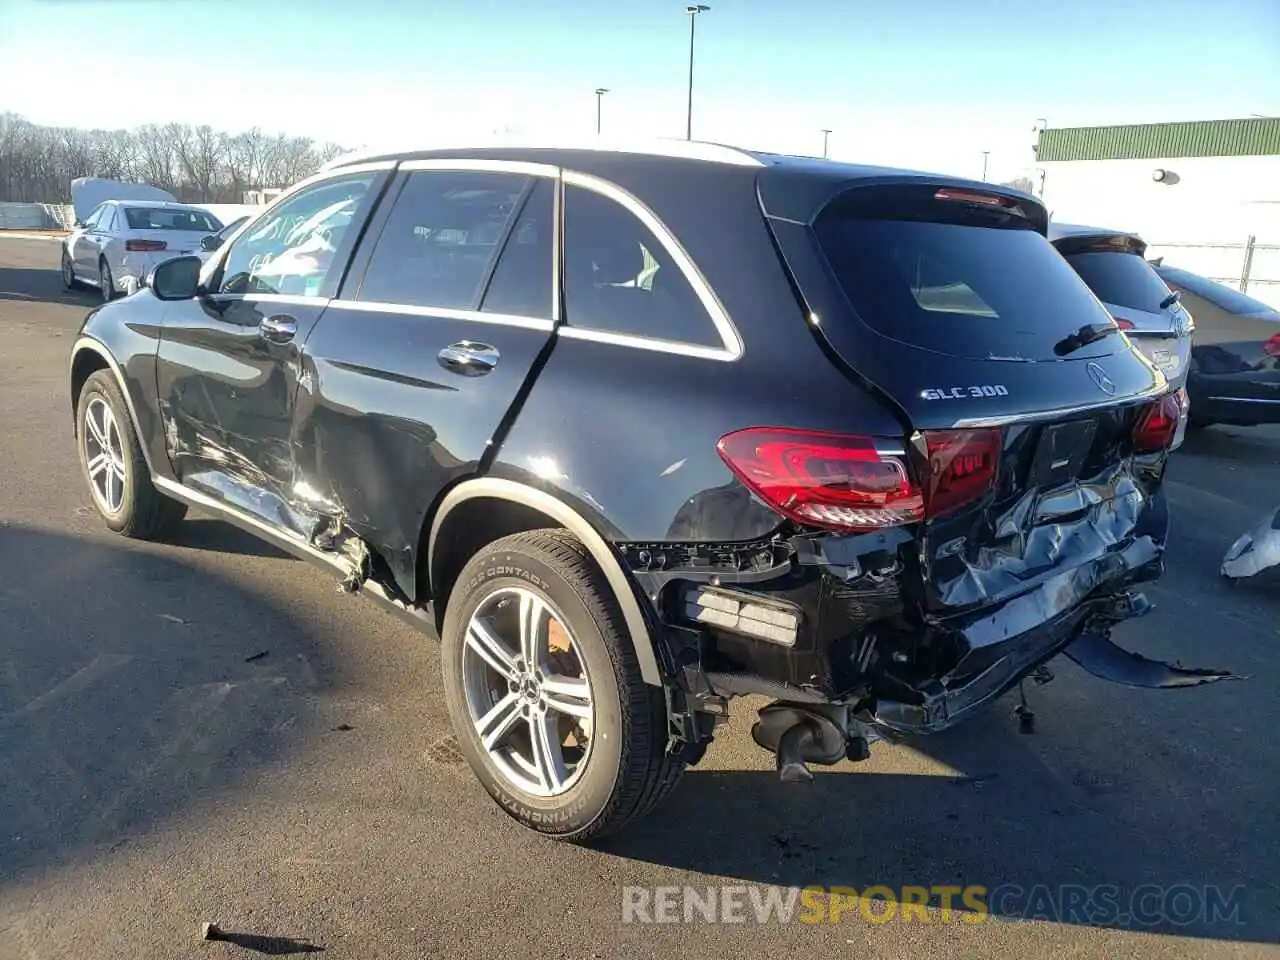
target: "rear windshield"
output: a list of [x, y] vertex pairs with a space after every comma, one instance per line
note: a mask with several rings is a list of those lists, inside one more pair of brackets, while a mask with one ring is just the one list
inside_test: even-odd
[[139, 230], [175, 230], [198, 231], [206, 234], [215, 232], [221, 229], [221, 224], [209, 214], [199, 210], [160, 208], [140, 208], [125, 208], [125, 215], [130, 229]]
[[1170, 292], [1168, 288], [1147, 262], [1137, 254], [1117, 252], [1084, 252], [1067, 256], [1068, 261], [1099, 299], [1109, 304], [1150, 313], [1159, 313]]
[[[949, 355], [981, 359], [1059, 359], [1054, 346], [1085, 325], [1110, 324], [1110, 318], [1078, 276], [1042, 234], [1017, 217], [965, 206], [952, 200], [932, 201], [932, 189], [926, 202], [916, 194], [888, 204], [883, 192], [875, 202], [841, 199], [820, 216], [814, 227], [821, 247], [859, 317], [885, 337]], [[1105, 337], [1071, 352], [1071, 360], [1108, 355], [1124, 347], [1119, 337]]]

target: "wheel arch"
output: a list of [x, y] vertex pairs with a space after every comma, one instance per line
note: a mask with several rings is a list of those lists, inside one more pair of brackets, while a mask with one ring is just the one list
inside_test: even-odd
[[515, 508], [516, 514], [511, 523], [505, 524], [501, 535], [539, 527], [561, 527], [577, 537], [599, 567], [613, 591], [628, 629], [644, 681], [651, 686], [663, 686], [663, 677], [655, 647], [654, 635], [631, 580], [628, 576], [617, 553], [592, 525], [569, 505], [545, 491], [511, 480], [481, 476], [455, 485], [444, 497], [431, 520], [426, 545], [426, 566], [433, 595], [438, 593], [437, 586], [447, 581], [446, 553], [443, 546], [450, 530], [451, 515], [455, 524], [468, 515], [467, 505], [473, 508], [486, 500]]
[[[87, 380], [92, 374], [100, 370], [110, 370], [125, 401], [135, 434], [139, 435], [139, 421], [133, 398], [118, 362], [105, 345], [92, 337], [81, 336], [73, 346], [69, 368], [69, 381], [73, 426], [73, 435], [78, 436], [79, 424], [75, 421], [80, 395]], [[154, 475], [150, 453], [143, 442], [141, 448], [149, 472]]]

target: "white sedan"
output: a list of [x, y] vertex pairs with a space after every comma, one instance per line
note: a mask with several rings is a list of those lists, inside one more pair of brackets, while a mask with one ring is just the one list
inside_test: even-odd
[[165, 260], [199, 251], [202, 238], [221, 231], [223, 224], [203, 208], [173, 201], [112, 199], [99, 203], [63, 242], [61, 268], [64, 284], [70, 289], [86, 284], [100, 289], [104, 301], [112, 299], [122, 291], [133, 290], [150, 270]]

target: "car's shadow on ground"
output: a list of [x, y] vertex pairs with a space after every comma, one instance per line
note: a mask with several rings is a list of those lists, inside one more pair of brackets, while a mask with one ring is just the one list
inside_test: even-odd
[[[327, 652], [283, 610], [209, 572], [139, 548], [0, 523], [0, 771], [0, 875], [12, 882], [27, 872], [102, 853], [212, 797], [234, 791], [268, 762], [314, 744], [317, 731], [310, 705]], [[214, 531], [194, 522], [184, 536], [226, 546], [232, 528]], [[227, 630], [231, 611], [239, 629]]]
[[101, 303], [101, 296], [96, 289], [89, 287], [79, 287], [74, 290], [67, 290], [63, 284], [54, 253], [53, 267], [46, 269], [19, 267], [0, 267], [0, 302], [9, 301], [40, 303], [52, 302], [90, 308]]
[[[958, 776], [868, 772], [846, 765], [818, 774], [811, 785], [782, 785], [771, 771], [690, 770], [672, 798], [655, 814], [601, 845], [618, 856], [713, 875], [712, 882], [844, 887], [859, 891], [881, 884], [901, 898], [903, 887], [982, 886], [989, 915], [1006, 920], [1037, 918], [1082, 925], [1112, 926], [1163, 934], [1280, 943], [1272, 855], [1244, 838], [1226, 848], [1215, 838], [1189, 830], [1197, 811], [1171, 821], [1142, 817], [1143, 792], [1178, 793], [1188, 786], [1158, 782], [1121, 784], [1112, 769], [1073, 768], [1066, 777], [1039, 762], [1029, 741], [999, 706], [960, 728], [887, 750], [918, 749], [962, 774]], [[1152, 750], [1154, 745], [1116, 738], [1116, 750]], [[1218, 895], [1224, 907], [1210, 923], [1208, 900]], [[930, 903], [941, 906], [941, 893], [930, 889]], [[963, 912], [958, 889], [951, 906]]]

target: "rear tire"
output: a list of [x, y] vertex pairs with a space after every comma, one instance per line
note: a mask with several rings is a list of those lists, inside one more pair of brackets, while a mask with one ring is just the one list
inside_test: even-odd
[[104, 303], [115, 299], [117, 291], [114, 284], [115, 282], [110, 267], [105, 258], [99, 260], [99, 282], [101, 295]]
[[81, 391], [77, 406], [77, 444], [82, 471], [89, 485], [93, 503], [110, 530], [131, 538], [151, 539], [172, 529], [186, 514], [187, 506], [162, 494], [153, 486], [128, 409], [116, 380], [109, 370], [99, 370], [88, 377]]
[[[580, 541], [561, 529], [546, 529], [512, 535], [485, 546], [463, 568], [450, 595], [443, 629], [442, 657], [446, 702], [461, 750], [486, 791], [512, 817], [530, 829], [556, 839], [581, 843], [606, 835], [647, 812], [673, 789], [685, 767], [681, 758], [667, 751], [667, 716], [662, 692], [645, 684], [619, 605], [605, 578]], [[537, 612], [539, 602], [545, 611], [543, 649], [555, 646], [549, 638], [561, 631], [558, 651], [572, 651], [571, 668], [558, 659], [555, 671], [524, 667], [525, 634], [526, 608]], [[575, 707], [586, 704], [591, 714], [586, 720], [556, 715], [557, 705], [538, 704], [543, 682], [561, 687], [586, 681]], [[539, 750], [533, 744], [539, 716], [551, 722], [551, 752], [564, 761], [559, 773], [539, 778]], [[506, 702], [533, 719], [500, 716]], [[496, 657], [505, 667], [496, 669], [492, 638], [499, 640]], [[488, 731], [489, 747], [482, 739], [480, 728]]]

